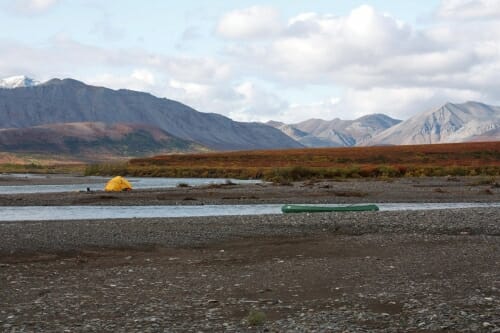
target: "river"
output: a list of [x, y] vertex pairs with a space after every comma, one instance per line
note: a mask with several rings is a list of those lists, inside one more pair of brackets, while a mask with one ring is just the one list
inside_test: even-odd
[[[0, 186], [0, 194], [16, 194], [39, 193], [70, 192], [84, 191], [88, 188], [91, 190], [103, 190], [105, 185], [111, 177], [99, 177], [93, 176], [91, 177], [79, 177], [78, 184], [72, 183], [65, 184], [29, 185], [20, 185]], [[127, 177], [133, 188], [138, 189], [172, 188], [182, 184], [186, 184], [190, 186], [200, 186], [212, 184], [221, 184], [229, 181], [236, 184], [245, 184], [260, 183], [260, 180], [242, 180], [232, 179], [210, 178], [157, 178], [135, 177]], [[23, 178], [37, 180], [42, 180], [50, 178], [50, 175], [18, 174], [11, 174], [1, 176], [16, 179]]]
[[[204, 205], [182, 206], [34, 206], [12, 207], [0, 207], [0, 221], [38, 221], [61, 220], [100, 219], [125, 218], [155, 218], [178, 217], [209, 216], [229, 216], [248, 215], [281, 214], [281, 204], [264, 204], [252, 205]], [[382, 203], [378, 205], [381, 211], [425, 210], [442, 209], [475, 208], [473, 207], [500, 207], [500, 203]], [[326, 206], [341, 206], [332, 204]]]

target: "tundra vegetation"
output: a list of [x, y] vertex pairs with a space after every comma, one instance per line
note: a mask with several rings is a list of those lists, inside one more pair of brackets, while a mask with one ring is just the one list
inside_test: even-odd
[[49, 163], [31, 162], [26, 164], [12, 163], [8, 163], [0, 164], [0, 173], [20, 173], [43, 174], [81, 174], [85, 172], [87, 165], [81, 163], [67, 164], [63, 164], [57, 163], [53, 164]]
[[358, 147], [344, 148], [320, 148], [226, 152], [220, 152], [196, 154], [177, 154], [157, 156], [149, 158], [133, 159], [125, 163], [92, 164], [85, 169], [85, 175], [118, 175], [156, 177], [185, 177], [259, 179], [285, 184], [294, 181], [313, 179], [357, 178], [367, 177], [378, 178], [433, 176], [500, 176], [500, 142], [475, 142], [469, 143], [399, 146]]

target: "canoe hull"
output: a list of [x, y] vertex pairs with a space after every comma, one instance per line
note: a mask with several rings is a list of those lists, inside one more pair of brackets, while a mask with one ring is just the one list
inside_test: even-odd
[[283, 213], [303, 213], [326, 212], [338, 212], [361, 211], [379, 211], [379, 206], [372, 204], [366, 205], [360, 205], [338, 206], [334, 207], [324, 206], [318, 206], [296, 205], [284, 205], [281, 209]]

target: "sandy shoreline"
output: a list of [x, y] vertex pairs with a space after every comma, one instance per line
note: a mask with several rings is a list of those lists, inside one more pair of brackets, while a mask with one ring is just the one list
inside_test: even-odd
[[[500, 332], [500, 208], [469, 208], [448, 210], [213, 217], [0, 223], [0, 330], [7, 332], [211, 332], [216, 331], [247, 332], [313, 332]], [[129, 193], [65, 193], [37, 195], [1, 195], [0, 205], [78, 205], [205, 204], [289, 202], [339, 203], [346, 202], [499, 202], [499, 187], [478, 178], [420, 178], [389, 181], [365, 181], [298, 183], [293, 186], [254, 185], [133, 191]], [[265, 319], [252, 321], [252, 310], [263, 314]]]

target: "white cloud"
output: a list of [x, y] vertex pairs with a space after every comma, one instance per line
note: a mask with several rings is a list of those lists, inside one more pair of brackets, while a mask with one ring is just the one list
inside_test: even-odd
[[[437, 105], [432, 103], [442, 103], [447, 99], [441, 100], [435, 96], [435, 92], [431, 89], [420, 88], [406, 89], [372, 88], [374, 89], [349, 89], [338, 98], [333, 98], [313, 103], [303, 104], [294, 104], [290, 108], [283, 112], [283, 116], [280, 120], [289, 123], [295, 123], [310, 118], [316, 118], [330, 120], [337, 118], [344, 119], [354, 119], [367, 114], [382, 113], [396, 118], [403, 119]], [[421, 101], [425, 101], [424, 106]]]
[[281, 117], [280, 113], [287, 109], [287, 102], [271, 92], [251, 82], [244, 82], [236, 85], [224, 84], [219, 85], [177, 81], [178, 80], [170, 80], [166, 95], [170, 98], [176, 99], [202, 112], [211, 112], [223, 114], [233, 119], [240, 121], [266, 121], [270, 119], [277, 119]]
[[496, 0], [442, 0], [437, 12], [439, 17], [450, 19], [473, 19], [500, 18], [500, 1]]
[[341, 118], [345, 118], [346, 115], [341, 113], [337, 106], [340, 100], [337, 98], [332, 98], [313, 103], [301, 104], [292, 104], [286, 109], [282, 111], [278, 118], [273, 119], [287, 123], [297, 123], [307, 119], [314, 118], [327, 120], [331, 120], [337, 117]]
[[10, 5], [10, 8], [15, 12], [19, 14], [26, 15], [35, 15], [43, 13], [56, 6], [61, 0], [13, 0]]
[[416, 114], [442, 105], [447, 102], [453, 102], [460, 103], [472, 100], [483, 100], [486, 95], [472, 90], [419, 88], [371, 88], [369, 89], [349, 89], [339, 98], [333, 98], [313, 103], [305, 104], [294, 104], [282, 112], [274, 119], [288, 123], [296, 123], [311, 118], [318, 118], [327, 120], [331, 120], [336, 118], [345, 119], [354, 119], [369, 114], [378, 113], [382, 113], [397, 119], [406, 119]]
[[146, 69], [137, 69], [132, 72], [132, 73], [131, 77], [141, 82], [143, 82], [149, 85], [154, 85], [155, 83], [155, 77], [152, 72]]
[[207, 83], [215, 83], [229, 80], [233, 74], [231, 65], [206, 57], [193, 57], [181, 56], [173, 57], [161, 54], [154, 54], [138, 49], [103, 48], [77, 42], [66, 35], [60, 34], [51, 39], [45, 47], [32, 47], [19, 43], [0, 39], [0, 54], [2, 54], [2, 61], [0, 61], [0, 73], [34, 73], [40, 78], [55, 76], [72, 76], [77, 79], [82, 76], [87, 77], [90, 70], [93, 74], [103, 72], [130, 72], [139, 68], [145, 68], [152, 73], [156, 73], [183, 81]]
[[399, 54], [405, 54], [413, 52], [422, 44], [427, 42], [424, 36], [414, 31], [411, 27], [392, 17], [377, 12], [371, 7], [365, 5], [355, 9], [347, 16], [341, 17], [311, 13], [301, 14], [290, 19], [286, 28], [283, 33], [275, 37], [267, 43], [244, 43], [233, 45], [228, 51], [232, 56], [257, 67], [261, 67], [261, 71], [288, 81], [315, 83], [334, 82], [339, 83], [346, 75], [339, 75], [349, 66], [353, 76], [362, 75], [366, 68], [372, 68], [374, 64]]
[[[310, 84], [344, 88], [338, 104], [322, 101], [290, 107], [281, 114], [294, 119], [299, 112], [304, 117], [316, 115], [330, 119], [336, 117], [351, 118], [375, 112], [387, 113], [402, 118], [449, 101], [462, 101], [477, 99], [487, 103], [494, 103], [500, 100], [500, 93], [494, 89], [500, 85], [499, 71], [500, 67], [500, 20], [468, 21], [440, 20], [418, 29], [387, 14], [379, 12], [372, 7], [364, 5], [354, 9], [347, 15], [341, 16], [313, 13], [303, 13], [290, 18], [280, 34], [270, 34], [272, 38], [256, 41], [232, 42], [226, 50], [240, 68], [246, 68], [247, 72], [279, 83], [280, 87], [293, 86], [306, 86]], [[500, 1], [467, 1], [472, 9], [467, 15], [479, 15], [479, 8], [495, 13]], [[466, 1], [445, 1], [441, 4], [450, 12], [452, 8], [459, 10]]]
[[381, 88], [375, 88], [364, 90], [349, 90], [343, 98], [339, 106], [341, 110], [350, 112], [356, 117], [366, 113], [377, 113], [381, 112], [386, 114], [405, 118], [415, 112], [413, 108], [416, 101], [428, 100], [432, 98], [434, 92], [425, 88], [397, 88], [393, 89]]
[[288, 108], [288, 103], [273, 93], [262, 88], [251, 82], [244, 82], [233, 89], [242, 96], [239, 107], [229, 114], [241, 120], [250, 121], [265, 121], [269, 119], [269, 117], [279, 117], [280, 113]]
[[[216, 90], [212, 86], [198, 83], [178, 81], [179, 80], [170, 80], [169, 84], [170, 88], [172, 88], [178, 91], [179, 97], [182, 96], [183, 99], [187, 99], [196, 104], [199, 104], [206, 99], [211, 98], [215, 98]], [[199, 102], [195, 102], [198, 100]]]
[[153, 93], [158, 93], [159, 91], [156, 87], [156, 78], [148, 69], [135, 69], [130, 74], [120, 75], [108, 73], [98, 74], [98, 75], [81, 78], [85, 83], [93, 85], [106, 87], [114, 89], [128, 89], [138, 91], [145, 91]]
[[219, 113], [228, 116], [235, 106], [239, 104], [242, 98], [232, 87], [224, 85], [219, 86], [212, 84], [207, 84], [182, 81], [171, 79], [169, 82], [164, 94], [169, 98], [177, 100], [190, 106], [198, 110], [198, 111]]
[[174, 58], [170, 57], [163, 57], [162, 65], [169, 74], [175, 78], [183, 81], [200, 82], [204, 83], [226, 81], [231, 77], [232, 73], [231, 65], [212, 59], [214, 58], [192, 57], [183, 56]]
[[216, 31], [221, 37], [232, 39], [247, 39], [268, 37], [277, 34], [281, 29], [281, 25], [279, 12], [275, 8], [266, 6], [254, 6], [244, 9], [231, 11], [222, 16], [217, 26]]

